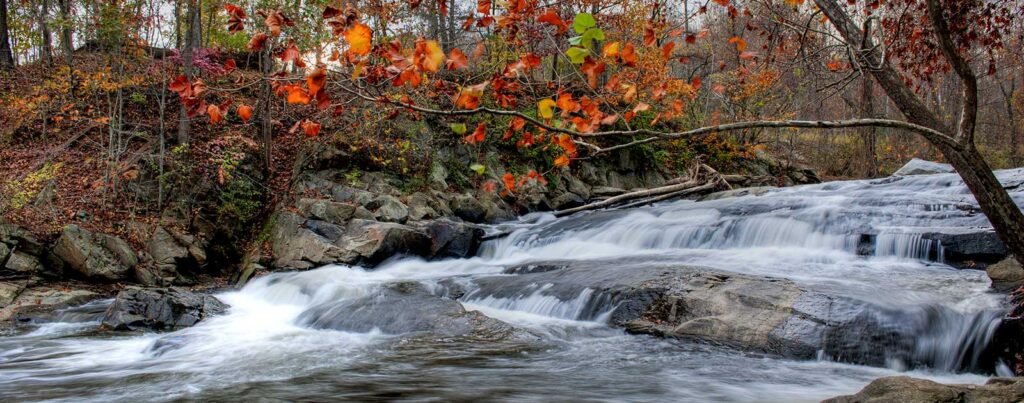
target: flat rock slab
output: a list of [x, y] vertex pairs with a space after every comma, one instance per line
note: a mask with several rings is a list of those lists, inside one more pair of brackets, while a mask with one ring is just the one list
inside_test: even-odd
[[927, 380], [902, 376], [878, 378], [856, 394], [832, 398], [823, 402], [830, 403], [875, 403], [890, 402], [913, 403], [976, 403], [1019, 402], [1024, 400], [1024, 378], [992, 378], [984, 385], [960, 384], [946, 385]]
[[192, 326], [202, 320], [214, 315], [222, 313], [227, 309], [226, 305], [213, 296], [191, 292], [175, 288], [142, 288], [132, 287], [121, 291], [104, 315], [102, 322], [105, 327], [116, 330], [150, 329], [155, 330], [173, 330]]

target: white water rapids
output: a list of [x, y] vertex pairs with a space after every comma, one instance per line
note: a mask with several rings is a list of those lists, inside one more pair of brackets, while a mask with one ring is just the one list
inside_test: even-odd
[[[956, 383], [983, 383], [987, 376], [952, 371], [971, 358], [963, 346], [986, 344], [995, 319], [1002, 313], [1003, 296], [988, 291], [989, 281], [981, 270], [957, 269], [942, 262], [942, 243], [926, 234], [983, 231], [988, 225], [957, 175], [944, 174], [875, 181], [848, 181], [773, 190], [765, 194], [697, 202], [686, 200], [629, 210], [588, 213], [562, 219], [540, 214], [497, 227], [513, 233], [485, 244], [478, 257], [429, 262], [413, 258], [395, 258], [372, 270], [335, 265], [298, 273], [275, 273], [256, 279], [242, 289], [216, 294], [231, 307], [226, 313], [177, 332], [118, 335], [97, 330], [102, 301], [65, 314], [64, 319], [0, 337], [0, 396], [5, 401], [47, 400], [88, 401], [245, 400], [257, 398], [295, 400], [432, 400], [749, 401], [772, 402], [811, 401], [855, 392], [876, 377], [903, 374]], [[926, 312], [923, 307], [943, 307], [945, 314], [925, 317], [936, 330], [921, 336], [915, 353], [933, 365], [906, 371], [905, 363], [893, 362], [886, 369], [838, 363], [827, 358], [805, 361], [777, 358], [694, 342], [627, 334], [604, 324], [615, 305], [602, 305], [595, 290], [586, 288], [573, 298], [559, 298], [543, 283], [501, 297], [474, 283], [477, 278], [507, 276], [510, 267], [566, 260], [623, 264], [622, 271], [648, 264], [698, 265], [744, 274], [785, 278], [811, 290], [863, 300], [901, 312]], [[299, 318], [311, 307], [372, 296], [384, 285], [417, 281], [442, 296], [455, 285], [463, 287], [462, 306], [542, 335], [536, 346], [411, 338], [378, 330], [354, 332], [312, 328]], [[1024, 170], [997, 172], [1020, 205], [1024, 196], [1015, 190], [1024, 180]]]

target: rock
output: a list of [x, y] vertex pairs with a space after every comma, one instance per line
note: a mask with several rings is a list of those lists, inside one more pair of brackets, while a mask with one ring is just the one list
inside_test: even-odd
[[363, 206], [373, 200], [374, 194], [370, 192], [347, 186], [340, 185], [334, 187], [332, 190], [332, 196], [336, 202], [349, 203], [353, 203], [357, 205]]
[[201, 246], [197, 245], [194, 237], [176, 234], [158, 225], [147, 243], [147, 250], [158, 270], [153, 273], [162, 280], [155, 281], [144, 274], [140, 276], [136, 275], [142, 284], [150, 284], [174, 281], [180, 274], [186, 272], [197, 272], [205, 261], [206, 257], [205, 252]]
[[408, 196], [407, 201], [409, 211], [408, 215], [410, 220], [418, 221], [421, 220], [438, 218], [439, 216], [438, 212], [431, 206], [431, 198], [427, 195], [419, 191]]
[[555, 197], [550, 201], [555, 210], [561, 210], [581, 206], [585, 204], [584, 198], [572, 192], [564, 192]]
[[981, 264], [995, 263], [1005, 258], [1010, 253], [992, 229], [979, 229], [973, 230], [969, 229], [961, 232], [928, 233], [922, 234], [922, 239], [934, 240], [941, 243], [945, 261], [951, 263], [960, 263]]
[[892, 176], [926, 175], [930, 174], [949, 173], [956, 172], [950, 164], [940, 163], [914, 158], [908, 162], [902, 167], [893, 173]]
[[463, 220], [474, 223], [483, 223], [487, 215], [487, 209], [478, 199], [468, 194], [458, 194], [451, 199], [449, 205], [454, 214]]
[[459, 258], [469, 257], [475, 255], [485, 233], [482, 228], [464, 223], [442, 219], [429, 222], [424, 227], [425, 232], [429, 235], [431, 243], [429, 256], [440, 258], [454, 257]]
[[50, 315], [54, 310], [84, 303], [100, 297], [100, 295], [91, 291], [74, 289], [70, 290], [63, 290], [41, 287], [42, 288], [23, 289], [12, 302], [0, 310], [0, 321], [11, 319], [24, 322], [31, 321], [36, 317]]
[[999, 292], [1010, 292], [1015, 290], [1024, 284], [1024, 271], [1017, 259], [1011, 256], [995, 264], [991, 265], [986, 268], [986, 273], [992, 281], [992, 288]]
[[306, 269], [331, 263], [352, 261], [359, 256], [355, 253], [345, 250], [333, 244], [332, 240], [326, 238], [305, 227], [305, 220], [297, 214], [284, 210], [276, 215], [272, 229], [271, 245], [274, 256], [274, 266], [278, 268], [299, 269]]
[[300, 199], [297, 204], [299, 211], [309, 217], [325, 221], [336, 224], [343, 224], [353, 217], [357, 206], [353, 204], [336, 202], [327, 200], [307, 199]]
[[12, 282], [7, 281], [3, 282], [0, 282], [0, 308], [5, 307], [12, 303], [27, 286], [22, 282]]
[[449, 186], [447, 182], [448, 171], [440, 161], [435, 160], [432, 164], [429, 175], [429, 183], [432, 188], [440, 190], [446, 190]]
[[902, 376], [880, 378], [873, 381], [856, 394], [828, 399], [823, 402], [830, 403], [873, 403], [877, 402], [926, 403], [1018, 402], [1024, 400], [1024, 378], [992, 378], [984, 385], [958, 384], [949, 385], [941, 384], [928, 380], [914, 378]]
[[103, 325], [114, 330], [133, 330], [143, 328], [157, 330], [173, 330], [191, 326], [202, 320], [225, 311], [228, 307], [213, 296], [195, 293], [176, 288], [143, 288], [131, 287], [119, 292], [114, 302], [105, 313], [102, 320]]
[[16, 251], [10, 255], [4, 267], [8, 271], [13, 272], [17, 275], [31, 276], [39, 273], [42, 271], [43, 267], [38, 258], [32, 255], [20, 251]]
[[331, 329], [364, 333], [376, 329], [384, 333], [394, 335], [425, 332], [435, 337], [452, 338], [470, 338], [482, 341], [497, 341], [513, 339], [536, 340], [537, 336], [501, 321], [486, 316], [476, 311], [468, 311], [457, 301], [432, 295], [419, 283], [399, 283], [386, 286], [377, 292], [362, 298], [325, 303], [308, 309], [298, 317], [297, 323], [319, 329]]
[[369, 202], [365, 207], [373, 212], [376, 219], [381, 221], [401, 223], [405, 223], [409, 217], [409, 211], [408, 207], [393, 196], [385, 195], [381, 195]]
[[65, 228], [56, 242], [52, 252], [70, 268], [88, 278], [109, 281], [118, 281], [126, 279], [130, 271], [138, 262], [137, 258], [127, 242], [119, 238], [103, 234], [93, 234], [74, 225], [70, 225]]
[[431, 241], [428, 235], [424, 232], [402, 224], [353, 219], [348, 225], [345, 237], [337, 242], [343, 250], [358, 254], [357, 260], [369, 264], [376, 264], [397, 254], [404, 254], [424, 256], [429, 253], [431, 246]]

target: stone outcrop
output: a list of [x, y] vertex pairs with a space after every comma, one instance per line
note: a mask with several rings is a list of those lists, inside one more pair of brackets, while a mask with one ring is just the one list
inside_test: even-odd
[[954, 168], [949, 164], [941, 163], [914, 158], [891, 175], [895, 176], [923, 175], [945, 173], [951, 173], [955, 172]]
[[0, 298], [11, 300], [5, 304], [0, 303], [0, 321], [4, 321], [12, 318], [21, 321], [32, 321], [35, 317], [48, 315], [57, 309], [79, 305], [102, 296], [92, 291], [77, 289], [60, 289], [45, 287], [27, 288], [25, 284], [13, 283], [0, 283]]
[[955, 384], [950, 385], [937, 383], [933, 381], [902, 376], [877, 378], [856, 394], [828, 399], [824, 403], [875, 403], [890, 402], [913, 403], [979, 403], [1018, 402], [1024, 400], [1024, 378], [992, 378], [985, 385]]
[[66, 267], [91, 280], [106, 281], [122, 281], [128, 279], [132, 268], [138, 264], [138, 258], [127, 242], [117, 237], [104, 234], [95, 234], [73, 225], [69, 225], [63, 231], [53, 247], [53, 254], [62, 261]]
[[191, 326], [202, 320], [225, 311], [228, 307], [213, 296], [191, 292], [176, 288], [144, 288], [130, 287], [119, 292], [114, 302], [105, 313], [102, 320], [103, 326], [116, 330], [150, 329], [155, 330], [173, 330]]
[[152, 267], [140, 265], [135, 267], [135, 279], [141, 284], [151, 286], [167, 285], [177, 282], [186, 282], [183, 277], [191, 273], [196, 273], [206, 265], [207, 257], [203, 242], [192, 235], [184, 234], [172, 229], [158, 226], [151, 235], [146, 246], [147, 252], [153, 263]]
[[1024, 269], [1018, 261], [1012, 256], [1010, 256], [1001, 261], [996, 264], [990, 265], [986, 268], [986, 272], [992, 282], [992, 288], [999, 292], [1011, 292], [1024, 285]]

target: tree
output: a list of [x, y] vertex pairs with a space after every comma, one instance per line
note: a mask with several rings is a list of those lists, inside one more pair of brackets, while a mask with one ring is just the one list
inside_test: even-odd
[[0, 0], [0, 70], [8, 70], [14, 68], [14, 59], [10, 43], [10, 39], [8, 23], [8, 0]]
[[[673, 75], [667, 64], [690, 58], [679, 49], [708, 35], [708, 31], [693, 32], [667, 25], [660, 1], [621, 8], [634, 14], [598, 15], [599, 1], [572, 2], [556, 10], [539, 8], [536, 1], [517, 0], [504, 3], [499, 17], [491, 0], [479, 0], [462, 27], [493, 30], [495, 52], [505, 66], [470, 78], [445, 79], [441, 71], [467, 69], [471, 62], [463, 51], [452, 46], [447, 1], [438, 0], [439, 16], [430, 22], [435, 39], [394, 36], [390, 42], [373, 43], [375, 33], [356, 9], [325, 7], [323, 18], [333, 31], [339, 48], [330, 59], [343, 67], [328, 73], [323, 65], [314, 66], [304, 77], [291, 77], [285, 72], [274, 73], [273, 90], [290, 104], [315, 106], [306, 116], [326, 116], [357, 100], [392, 113], [428, 114], [451, 121], [454, 133], [466, 133], [466, 119], [484, 115], [508, 120], [503, 140], [519, 136], [517, 146], [529, 147], [541, 142], [558, 153], [552, 156], [552, 167], [568, 166], [579, 155], [578, 147], [594, 155], [666, 140], [694, 140], [724, 132], [785, 128], [826, 129], [849, 128], [890, 128], [917, 133], [937, 148], [959, 173], [1008, 249], [1024, 260], [1024, 215], [1005, 191], [973, 142], [978, 113], [978, 81], [965, 50], [976, 48], [990, 55], [1001, 46], [1000, 30], [1014, 15], [974, 1], [906, 0], [892, 5], [917, 18], [896, 22], [883, 20], [884, 29], [893, 30], [897, 39], [876, 45], [870, 26], [879, 3], [869, 3], [856, 10], [833, 0], [813, 0], [818, 10], [809, 15], [796, 40], [778, 40], [782, 33], [762, 29], [764, 54], [750, 48], [744, 33], [755, 29], [748, 20], [743, 26], [735, 21], [753, 13], [729, 0], [714, 0], [730, 23], [727, 45], [732, 57], [719, 61], [719, 74], [734, 78], [739, 93], [768, 92], [782, 73], [772, 69], [754, 70], [785, 54], [807, 56], [804, 46], [820, 46], [814, 53], [822, 53], [838, 40], [856, 71], [862, 76], [862, 118], [839, 120], [756, 120], [721, 123], [713, 116], [710, 125], [672, 130], [674, 119], [685, 114], [687, 103], [694, 101], [703, 84], [698, 75], [685, 80]], [[914, 91], [943, 71], [952, 71], [962, 87], [960, 119], [954, 129]], [[301, 69], [303, 52], [281, 37], [282, 29], [295, 24], [277, 11], [268, 11], [264, 22], [271, 35], [255, 31], [253, 50], [274, 49], [275, 57]], [[866, 77], [871, 76], [907, 120], [873, 118], [868, 106], [873, 91]], [[533, 170], [518, 178], [510, 172], [500, 179], [507, 194], [540, 175]], [[565, 75], [538, 74], [544, 56], [567, 61]], [[479, 122], [463, 141], [472, 145], [489, 140], [486, 122]], [[315, 136], [321, 125], [307, 117], [294, 125]], [[823, 14], [834, 31], [811, 25]], [[491, 50], [482, 41], [473, 51], [474, 59]], [[863, 31], [850, 15], [867, 13]], [[785, 0], [785, 7], [799, 9], [805, 0]], [[638, 14], [648, 19], [640, 28], [633, 22]], [[899, 49], [893, 58], [884, 52], [887, 45]], [[829, 69], [841, 70], [843, 63], [832, 60]], [[234, 23], [239, 30], [245, 17], [243, 12]], [[562, 13], [577, 11], [570, 21]], [[872, 131], [866, 149], [873, 149]], [[724, 93], [718, 84], [711, 91]], [[893, 66], [895, 57], [901, 70]]]

